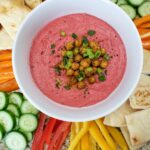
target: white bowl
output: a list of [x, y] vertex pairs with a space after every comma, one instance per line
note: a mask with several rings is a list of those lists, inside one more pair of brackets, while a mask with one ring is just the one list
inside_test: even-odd
[[[13, 65], [15, 76], [21, 90], [25, 95], [30, 102], [41, 111], [48, 115], [62, 120], [71, 121], [87, 121], [96, 119], [103, 116], [107, 115], [116, 109], [124, 103], [132, 92], [137, 84], [139, 79], [142, 68], [143, 59], [143, 55], [141, 41], [137, 30], [132, 21], [119, 7], [112, 3], [108, 1], [104, 0], [48, 0], [33, 10], [28, 16], [23, 23], [17, 35], [16, 40], [14, 44], [13, 51]], [[44, 95], [38, 88], [35, 84], [32, 78], [29, 65], [29, 56], [31, 44], [33, 39], [38, 32], [43, 27], [49, 22], [53, 20], [58, 17], [75, 13], [87, 13], [95, 16], [102, 19], [112, 26], [120, 35], [123, 41], [126, 48], [127, 58], [127, 64], [125, 73], [123, 78], [120, 84], [110, 96], [104, 101], [91, 106], [81, 108], [77, 108], [65, 106], [54, 102]]]

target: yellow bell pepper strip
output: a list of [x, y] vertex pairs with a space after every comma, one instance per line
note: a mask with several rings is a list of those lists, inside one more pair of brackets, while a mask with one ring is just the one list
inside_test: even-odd
[[96, 142], [90, 134], [89, 135], [90, 146], [90, 150], [98, 150], [97, 146], [98, 148], [98, 146]]
[[85, 122], [84, 121], [83, 126], [79, 132], [75, 137], [72, 142], [71, 142], [69, 147], [68, 150], [74, 150], [77, 145], [81, 139], [87, 132], [90, 126], [90, 122]]
[[120, 146], [121, 150], [129, 150], [128, 146], [127, 146], [126, 142], [123, 137], [120, 131], [117, 129], [113, 127], [109, 126], [107, 126], [107, 128], [109, 132], [119, 146]]
[[[81, 128], [81, 123], [77, 122], [75, 122], [75, 130], [76, 136], [78, 134]], [[79, 141], [75, 149], [76, 150], [80, 150], [81, 148], [81, 142]]]
[[99, 119], [95, 120], [95, 121], [97, 125], [100, 129], [102, 133], [102, 134], [111, 148], [112, 150], [116, 150], [117, 149], [117, 145], [116, 144], [113, 140], [108, 131], [106, 127], [103, 123], [102, 119]]
[[90, 133], [87, 133], [82, 137], [81, 142], [81, 150], [91, 150], [90, 147], [89, 134]]
[[98, 144], [99, 146], [102, 150], [111, 150], [111, 148], [106, 142], [103, 136], [102, 135], [101, 131], [100, 131], [95, 122], [92, 122], [90, 126], [89, 131], [92, 136]]
[[71, 126], [71, 131], [70, 140], [70, 144], [72, 142], [76, 134], [75, 131], [75, 123], [72, 123]]

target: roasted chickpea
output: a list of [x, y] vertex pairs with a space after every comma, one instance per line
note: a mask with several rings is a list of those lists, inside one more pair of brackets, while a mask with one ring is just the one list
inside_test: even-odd
[[79, 53], [79, 49], [77, 48], [76, 47], [73, 51], [74, 56], [78, 55]]
[[71, 77], [69, 80], [69, 85], [73, 85], [77, 83], [77, 79], [75, 77]]
[[108, 62], [106, 60], [102, 60], [100, 64], [101, 69], [102, 68], [106, 68], [108, 66]]
[[61, 51], [61, 55], [64, 56], [65, 56], [67, 51], [65, 49]]
[[97, 72], [97, 68], [95, 67], [93, 67], [93, 73], [95, 74]]
[[59, 68], [62, 69], [64, 69], [64, 65], [63, 62], [60, 62], [59, 64]]
[[88, 82], [91, 84], [95, 83], [96, 81], [94, 76], [92, 76], [88, 78]]
[[86, 85], [85, 82], [81, 81], [77, 83], [77, 88], [80, 89], [84, 89]]
[[93, 73], [93, 68], [91, 67], [87, 67], [84, 71], [86, 76], [88, 76], [88, 77], [92, 75], [94, 72]]
[[91, 59], [89, 58], [85, 58], [85, 59], [89, 64], [90, 66], [91, 62]]
[[81, 60], [80, 65], [84, 68], [89, 67], [90, 64], [89, 63], [86, 59], [82, 59], [84, 60]]
[[107, 51], [103, 48], [101, 48], [101, 55], [104, 56], [106, 52]]
[[81, 65], [79, 68], [80, 71], [83, 71], [84, 69], [83, 65], [82, 67]]
[[80, 50], [80, 54], [82, 54], [86, 53], [87, 49], [83, 47], [81, 47]]
[[74, 75], [76, 78], [79, 74], [79, 71], [74, 71]]
[[95, 52], [99, 49], [100, 49], [99, 45], [97, 45], [99, 44], [93, 41], [90, 41], [89, 43], [90, 47], [94, 50], [92, 51]]
[[66, 73], [67, 76], [72, 76], [74, 73], [75, 72], [71, 69], [68, 69]]
[[80, 62], [82, 60], [82, 56], [78, 54], [78, 55], [75, 56], [75, 60], [76, 62]]
[[76, 40], [75, 41], [75, 45], [76, 47], [80, 47], [82, 44], [82, 40], [78, 39]]
[[96, 67], [100, 65], [100, 61], [98, 60], [93, 60], [92, 63], [93, 66]]
[[65, 46], [67, 50], [69, 50], [73, 49], [74, 46], [72, 41], [69, 41]]
[[72, 68], [73, 70], [77, 70], [79, 67], [79, 63], [74, 62], [73, 64], [72, 62]]

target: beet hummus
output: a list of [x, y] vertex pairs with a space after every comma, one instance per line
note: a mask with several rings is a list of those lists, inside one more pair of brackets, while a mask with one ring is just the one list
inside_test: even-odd
[[[32, 77], [36, 84], [43, 93], [52, 100], [58, 103], [65, 105], [76, 107], [82, 107], [92, 105], [102, 101], [108, 97], [112, 93], [122, 80], [125, 71], [126, 65], [126, 52], [125, 47], [118, 33], [108, 24], [102, 20], [93, 16], [86, 14], [72, 14], [70, 15], [64, 16], [56, 19], [52, 21], [41, 30], [34, 39], [32, 45], [30, 55], [30, 65]], [[101, 49], [105, 49], [110, 57], [107, 68], [103, 69], [106, 79], [97, 77], [99, 76], [94, 74], [94, 82], [92, 84], [88, 83], [88, 79], [93, 77], [87, 77], [84, 82], [85, 85], [84, 88], [76, 88], [76, 86], [68, 86], [68, 76], [66, 76], [66, 70], [62, 70], [60, 74], [60, 69], [55, 67], [62, 61], [62, 51], [68, 41], [73, 41], [78, 38], [82, 38], [84, 36], [90, 41], [96, 41], [99, 45]], [[90, 56], [90, 61], [96, 59]], [[97, 67], [96, 64], [93, 68], [95, 69]], [[68, 55], [71, 57], [71, 51]], [[102, 61], [103, 55], [99, 61]], [[79, 82], [82, 80], [80, 77]], [[78, 64], [82, 64], [79, 61]], [[77, 72], [77, 70], [72, 72]], [[92, 79], [89, 81], [92, 82]], [[75, 58], [71, 58], [72, 60]]]

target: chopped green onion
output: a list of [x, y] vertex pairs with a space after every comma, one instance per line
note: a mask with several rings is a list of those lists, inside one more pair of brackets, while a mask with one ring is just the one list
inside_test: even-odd
[[88, 48], [87, 51], [88, 58], [93, 59], [94, 59], [94, 54], [92, 49]]
[[54, 49], [55, 48], [55, 44], [51, 44], [51, 49]]
[[61, 31], [60, 34], [63, 38], [64, 37], [66, 36], [66, 32], [65, 31]]
[[83, 44], [88, 44], [89, 41], [88, 41], [87, 37], [83, 36], [83, 40], [82, 38]]
[[110, 60], [110, 55], [106, 53], [103, 57], [105, 60]]
[[90, 30], [86, 33], [90, 36], [91, 36], [95, 35], [96, 31], [92, 30]]
[[53, 69], [55, 69], [55, 73], [58, 75], [62, 74], [61, 73], [61, 70], [59, 66], [57, 66]]
[[72, 38], [77, 39], [77, 35], [74, 33], [72, 33]]
[[68, 85], [66, 85], [63, 87], [67, 90], [70, 90], [71, 89], [70, 85], [66, 84]]
[[87, 66], [86, 71], [91, 72], [93, 71], [93, 68], [92, 67], [88, 67]]
[[69, 69], [72, 65], [72, 64], [69, 60], [69, 58], [65, 56], [64, 58], [63, 56], [63, 64], [66, 69]]
[[73, 51], [67, 51], [66, 56], [69, 58], [73, 58]]
[[77, 75], [77, 80], [80, 81], [84, 80], [85, 79], [85, 75], [83, 71], [80, 71], [78, 77]]
[[96, 59], [100, 57], [101, 53], [101, 51], [99, 50], [95, 52], [94, 57]]
[[105, 81], [106, 79], [105, 75], [103, 74], [102, 73], [99, 77], [99, 81]]

